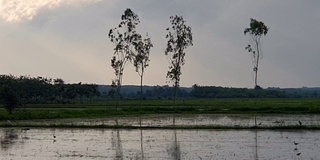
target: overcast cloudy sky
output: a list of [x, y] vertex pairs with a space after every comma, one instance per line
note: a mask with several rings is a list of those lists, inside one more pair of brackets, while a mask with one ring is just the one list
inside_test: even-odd
[[[250, 18], [255, 18], [264, 22], [270, 29], [268, 35], [262, 38], [263, 52], [263, 58], [260, 65], [258, 83], [263, 87], [320, 87], [320, 4], [319, 0], [218, 0], [0, 0], [0, 74], [5, 74], [39, 76], [63, 79], [70, 83], [77, 82], [105, 84], [110, 84], [115, 75], [110, 65], [110, 60], [113, 54], [114, 44], [110, 42], [107, 35], [108, 31], [119, 24], [121, 16], [126, 8], [130, 8], [139, 15], [141, 22], [138, 27], [138, 32], [143, 35], [148, 32], [154, 45], [150, 56], [151, 62], [146, 71], [145, 80], [145, 85], [166, 85], [166, 73], [169, 65], [164, 54], [166, 29], [170, 26], [169, 19], [170, 15], [182, 15], [192, 29], [195, 44], [186, 50], [186, 63], [182, 69], [181, 86], [192, 86], [193, 84], [232, 87], [254, 87], [251, 58], [244, 48], [250, 39], [243, 34], [244, 28], [249, 26]], [[125, 69], [124, 84], [139, 84], [139, 77], [131, 64]]]

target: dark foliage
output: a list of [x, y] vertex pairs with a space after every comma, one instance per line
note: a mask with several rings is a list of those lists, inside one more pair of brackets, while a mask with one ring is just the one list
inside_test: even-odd
[[19, 106], [19, 101], [18, 94], [15, 89], [10, 87], [7, 85], [3, 85], [0, 89], [0, 102], [4, 104], [4, 108], [7, 110], [10, 115], [12, 114], [14, 109]]
[[[192, 88], [184, 87], [178, 88], [177, 93], [177, 98], [180, 99], [208, 98], [252, 98], [255, 96], [255, 92], [257, 92], [257, 97], [260, 98], [320, 98], [320, 88], [276, 88], [272, 87], [264, 89], [260, 87], [259, 89], [239, 88], [233, 88], [214, 86], [202, 86], [195, 84]], [[163, 86], [144, 86], [143, 95], [144, 99], [171, 99], [174, 88], [167, 85]], [[139, 99], [140, 93], [140, 86], [123, 86], [122, 94], [124, 99]], [[99, 91], [101, 94], [101, 98], [105, 99], [106, 98], [111, 98], [107, 93], [111, 90], [111, 86], [99, 86]]]
[[17, 77], [10, 75], [0, 75], [0, 95], [1, 103], [7, 106], [12, 106], [13, 109], [19, 104], [36, 103], [70, 103], [79, 100], [88, 99], [99, 96], [98, 85], [90, 84], [83, 84], [79, 83], [75, 84], [65, 84], [62, 79], [55, 79], [39, 77], [33, 78], [35, 77], [23, 76]]
[[255, 90], [246, 88], [227, 88], [223, 87], [207, 86], [202, 86], [194, 85], [192, 90], [190, 94], [194, 97], [197, 98], [251, 98], [255, 97], [255, 92], [257, 93], [257, 97], [260, 98], [285, 98], [286, 96], [283, 91], [273, 90], [264, 89], [260, 88]]

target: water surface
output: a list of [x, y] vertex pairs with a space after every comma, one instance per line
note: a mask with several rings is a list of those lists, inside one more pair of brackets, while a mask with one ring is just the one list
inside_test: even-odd
[[108, 159], [112, 160], [131, 159], [144, 159], [165, 160], [188, 159], [198, 160], [223, 159], [233, 160], [268, 159], [280, 160], [289, 159], [313, 159], [315, 160], [320, 159], [320, 131], [306, 131], [288, 130], [284, 131], [268, 130], [149, 130], [144, 130], [136, 129], [132, 130], [116, 129], [40, 129], [30, 128], [30, 130], [26, 130], [22, 128], [0, 128], [1, 144], [0, 158], [6, 160], [14, 159], [47, 160], [67, 160], [71, 159], [78, 160], [82, 160], [93, 159], [97, 160]]
[[[294, 125], [315, 126], [320, 126], [320, 115], [282, 115], [278, 114], [270, 115], [271, 114], [263, 115], [257, 115], [235, 114], [225, 114], [227, 115], [220, 114], [180, 115], [168, 115], [162, 114], [160, 115], [155, 115], [131, 116], [123, 116], [103, 118], [93, 119], [86, 119], [82, 118], [74, 119], [62, 119], [44, 120], [22, 121], [12, 121], [11, 124], [26, 125], [30, 124], [35, 125], [50, 125], [54, 124], [59, 125], [59, 124], [74, 125], [115, 125], [136, 126], [140, 126], [140, 121], [142, 126], [169, 126], [173, 124], [173, 117], [175, 120], [175, 125], [180, 126], [210, 126], [214, 125], [225, 126], [244, 126], [246, 127], [255, 125], [255, 116], [257, 120], [257, 125], [266, 127], [279, 126], [290, 126]], [[1, 123], [7, 123], [5, 120]]]

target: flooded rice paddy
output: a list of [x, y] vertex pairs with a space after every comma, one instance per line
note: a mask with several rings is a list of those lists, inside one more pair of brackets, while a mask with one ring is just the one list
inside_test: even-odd
[[0, 157], [4, 160], [9, 159], [56, 160], [66, 160], [73, 159], [77, 160], [98, 159], [96, 160], [104, 159], [117, 160], [128, 159], [137, 160], [144, 159], [175, 160], [179, 159], [206, 160], [222, 159], [235, 160], [244, 159], [248, 160], [255, 159], [272, 159], [277, 160], [292, 159], [315, 160], [320, 159], [320, 131], [294, 131], [254, 130], [151, 130], [133, 129], [135, 130], [113, 129], [39, 129], [31, 128], [27, 130], [20, 128], [0, 128], [1, 142], [1, 148]]
[[[174, 121], [174, 125], [179, 126], [238, 126], [249, 127], [255, 125], [255, 116], [258, 125], [262, 127], [283, 126], [293, 126], [297, 125], [310, 126], [320, 126], [320, 115], [281, 115], [277, 114], [273, 115], [257, 115], [235, 114], [229, 114], [225, 115], [219, 114], [212, 114], [190, 115], [166, 115], [163, 114], [159, 115], [145, 115], [137, 117], [131, 116], [123, 116], [94, 119], [62, 119], [44, 120], [22, 121], [13, 121], [9, 123], [16, 125], [26, 125], [30, 124], [35, 125], [60, 125], [60, 124], [76, 126], [78, 125], [81, 126], [85, 125], [86, 126], [111, 125], [136, 126], [140, 126], [140, 121], [142, 126], [148, 127], [149, 126], [163, 127], [168, 126], [172, 126]], [[8, 122], [0, 122], [2, 124]]]
[[[78, 160], [99, 159], [122, 160], [126, 159], [139, 160], [158, 160], [175, 160], [179, 159], [206, 160], [224, 159], [233, 160], [263, 160], [267, 159], [276, 160], [316, 160], [320, 159], [320, 130], [314, 130], [239, 130], [195, 129], [191, 130], [167, 129], [98, 129], [70, 128], [0, 128], [0, 159], [7, 160], [15, 159], [48, 160], [67, 160], [71, 159]], [[0, 123], [25, 124], [49, 124], [92, 125], [112, 125], [139, 126], [141, 120], [141, 126], [172, 126], [174, 121], [176, 126], [206, 126], [210, 125], [229, 126], [254, 126], [254, 115], [148, 115], [150, 116], [132, 117], [118, 117], [94, 119], [75, 119], [53, 120], [22, 121], [2, 122]], [[263, 126], [290, 126], [294, 125], [319, 126], [320, 122], [320, 116], [316, 115], [257, 115], [257, 124]]]

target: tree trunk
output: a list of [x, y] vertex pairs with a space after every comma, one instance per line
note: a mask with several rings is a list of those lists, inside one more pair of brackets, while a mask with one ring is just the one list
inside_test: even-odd
[[257, 104], [257, 91], [258, 87], [257, 82], [258, 73], [258, 69], [256, 66], [255, 71], [255, 84], [254, 88], [255, 92], [254, 90], [255, 94], [255, 108]]
[[173, 104], [174, 110], [176, 110], [176, 105], [175, 104], [176, 98], [177, 86], [178, 88], [177, 84], [177, 80], [174, 85], [174, 91]]
[[118, 110], [118, 105], [120, 98], [120, 92], [121, 88], [120, 84], [116, 84], [119, 86], [117, 86], [116, 95], [116, 100], [115, 109]]
[[140, 79], [140, 111], [142, 107], [143, 91], [143, 85], [142, 87], [143, 83], [143, 74], [142, 72]]
[[[255, 67], [255, 91], [254, 90], [255, 94], [255, 109], [257, 106], [257, 94], [258, 90], [260, 87], [259, 88], [257, 83], [258, 79], [258, 71], [259, 63], [260, 55], [259, 40], [257, 40], [255, 41], [256, 45], [257, 57]], [[257, 127], [257, 115], [255, 115], [255, 127]]]

